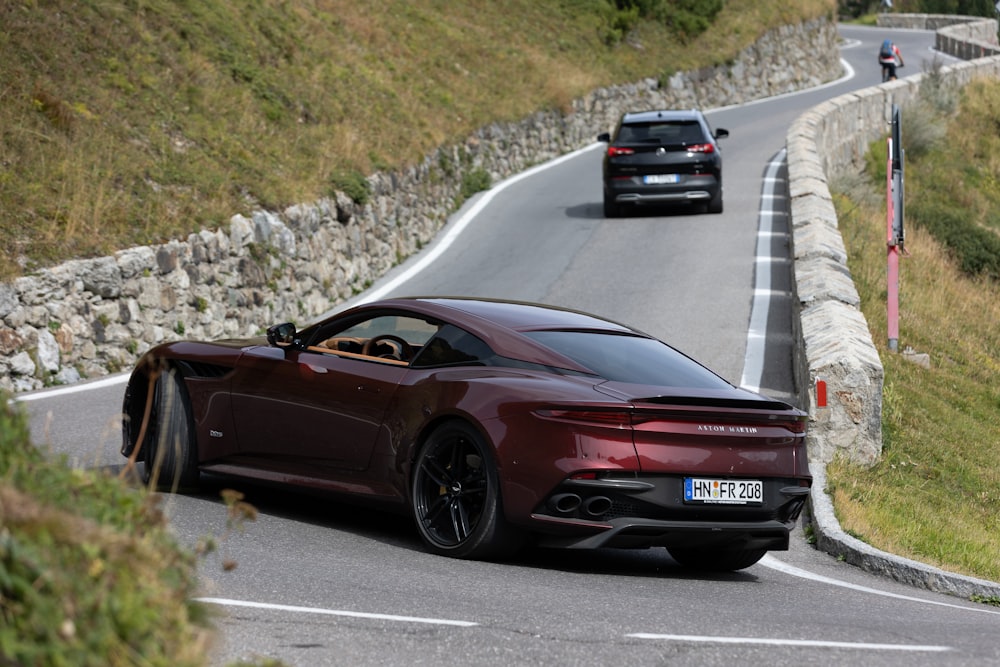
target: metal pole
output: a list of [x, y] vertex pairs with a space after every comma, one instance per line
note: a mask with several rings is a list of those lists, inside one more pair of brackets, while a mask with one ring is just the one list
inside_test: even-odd
[[889, 350], [893, 352], [898, 351], [899, 326], [899, 257], [898, 238], [894, 231], [895, 208], [895, 199], [893, 191], [893, 146], [891, 136], [887, 141], [888, 156], [887, 163], [887, 314], [888, 342]]

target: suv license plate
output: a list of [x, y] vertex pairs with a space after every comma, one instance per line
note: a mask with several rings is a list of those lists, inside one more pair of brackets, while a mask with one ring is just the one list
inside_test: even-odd
[[759, 480], [743, 480], [700, 478], [684, 478], [684, 501], [692, 503], [759, 505], [763, 503], [763, 482]]
[[680, 182], [680, 174], [653, 174], [644, 176], [644, 183], [649, 184], [675, 184]]

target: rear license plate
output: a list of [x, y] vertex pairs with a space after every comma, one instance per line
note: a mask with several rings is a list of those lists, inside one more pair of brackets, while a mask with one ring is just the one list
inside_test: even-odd
[[644, 176], [644, 184], [675, 184], [680, 182], [680, 174], [653, 174]]
[[759, 480], [735, 480], [700, 478], [684, 478], [684, 500], [691, 503], [722, 504], [760, 505], [763, 501], [763, 482]]

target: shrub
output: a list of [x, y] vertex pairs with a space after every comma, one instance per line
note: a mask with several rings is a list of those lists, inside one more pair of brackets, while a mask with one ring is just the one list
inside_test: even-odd
[[491, 188], [491, 178], [488, 172], [481, 168], [477, 168], [464, 174], [462, 181], [461, 192], [463, 199], [467, 199], [477, 193]]
[[30, 443], [26, 417], [2, 395], [0, 413], [0, 653], [4, 664], [98, 666], [137, 665], [204, 665], [209, 634], [205, 609], [191, 600], [197, 582], [194, 556], [179, 547], [169, 532], [156, 496], [103, 473], [70, 469], [63, 460], [49, 461]]
[[368, 202], [371, 194], [371, 187], [365, 176], [361, 172], [354, 170], [338, 170], [331, 176], [331, 184], [334, 190], [339, 190], [349, 197], [357, 204], [362, 206]]

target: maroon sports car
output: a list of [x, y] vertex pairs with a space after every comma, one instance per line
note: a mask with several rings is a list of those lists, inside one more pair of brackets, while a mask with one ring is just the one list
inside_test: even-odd
[[528, 538], [541, 545], [576, 548], [664, 546], [680, 564], [718, 570], [742, 569], [755, 563], [769, 550], [785, 550], [811, 483], [804, 446], [807, 414], [789, 405], [736, 387], [663, 342], [625, 326], [592, 315], [543, 305], [479, 299], [437, 297], [392, 299], [351, 308], [299, 332], [289, 323], [271, 326], [265, 339], [165, 343], [151, 350], [137, 363], [124, 394], [123, 454], [142, 464], [144, 478], [162, 488], [194, 488], [202, 471], [339, 493], [413, 514], [420, 537], [431, 552], [462, 558], [499, 558], [510, 554]]

